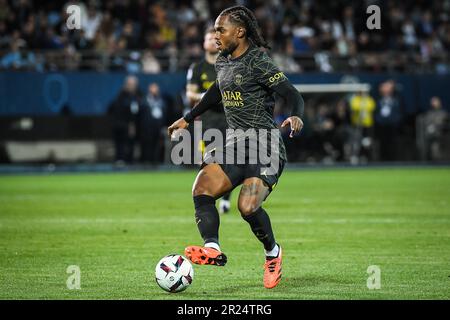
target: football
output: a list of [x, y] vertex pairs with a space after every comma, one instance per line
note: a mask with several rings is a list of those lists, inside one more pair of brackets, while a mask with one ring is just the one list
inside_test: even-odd
[[189, 260], [182, 256], [177, 254], [172, 254], [164, 257], [157, 263], [155, 271], [155, 275], [157, 284], [164, 290], [168, 292], [174, 293], [183, 291], [190, 286], [193, 280], [194, 272], [192, 265]]

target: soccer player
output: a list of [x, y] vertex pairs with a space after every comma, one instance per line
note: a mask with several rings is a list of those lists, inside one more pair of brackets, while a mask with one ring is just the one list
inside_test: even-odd
[[[167, 130], [170, 136], [178, 129], [185, 129], [193, 119], [222, 101], [229, 128], [246, 130], [251, 129], [259, 130], [266, 129], [270, 134], [273, 129], [278, 130], [273, 118], [274, 98], [275, 92], [285, 99], [287, 105], [292, 107], [292, 115], [281, 124], [282, 128], [290, 124], [291, 132], [290, 137], [301, 130], [303, 123], [300, 117], [303, 113], [304, 105], [301, 95], [278, 69], [271, 58], [260, 47], [269, 47], [262, 36], [254, 14], [245, 6], [234, 6], [222, 11], [215, 21], [215, 39], [220, 54], [216, 62], [217, 79], [194, 108], [182, 118], [174, 122]], [[281, 175], [286, 160], [286, 151], [280, 134], [278, 134], [278, 153], [274, 152], [270, 157], [277, 156], [279, 163], [276, 173], [262, 170], [265, 166], [262, 162], [238, 164], [204, 162], [196, 178], [193, 188], [193, 197], [197, 225], [204, 242], [204, 246], [190, 246], [185, 249], [185, 254], [193, 263], [223, 266], [227, 261], [227, 257], [221, 250], [218, 237], [219, 223], [219, 215], [215, 206], [215, 200], [227, 192], [242, 184], [238, 200], [238, 207], [243, 219], [248, 222], [252, 231], [264, 246], [266, 259], [263, 281], [266, 288], [273, 288], [280, 282], [282, 271], [282, 247], [276, 242], [269, 217], [262, 204], [272, 190]], [[239, 137], [229, 139], [227, 134], [227, 147], [231, 144], [239, 144]], [[246, 143], [246, 150], [251, 147]]]
[[[205, 34], [204, 39], [203, 47], [205, 51], [205, 57], [200, 63], [194, 63], [189, 69], [187, 75], [187, 79], [186, 94], [192, 106], [199, 102], [206, 91], [215, 81], [217, 76], [215, 69], [215, 65], [219, 52], [216, 46], [215, 37], [215, 32], [214, 28], [208, 28]], [[218, 129], [225, 134], [227, 127], [225, 116], [222, 104], [220, 102], [215, 106], [214, 106], [201, 115], [202, 125], [203, 131], [213, 128]], [[223, 195], [219, 203], [219, 213], [227, 213], [230, 209], [230, 201], [231, 191]], [[201, 144], [202, 153], [206, 148], [205, 142], [202, 139]]]

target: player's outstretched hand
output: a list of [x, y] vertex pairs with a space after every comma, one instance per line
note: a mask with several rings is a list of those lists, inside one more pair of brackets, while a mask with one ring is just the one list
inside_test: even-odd
[[291, 138], [303, 128], [303, 122], [300, 117], [294, 116], [292, 116], [288, 118], [281, 124], [281, 127], [285, 127], [286, 125], [290, 124], [291, 130], [289, 137]]
[[168, 133], [169, 137], [172, 137], [173, 132], [179, 129], [184, 129], [188, 127], [189, 123], [184, 120], [184, 118], [181, 118], [176, 121], [170, 126], [168, 128]]

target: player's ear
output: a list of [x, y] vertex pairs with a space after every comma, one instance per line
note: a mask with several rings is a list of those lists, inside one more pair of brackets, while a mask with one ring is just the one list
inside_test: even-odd
[[246, 29], [242, 27], [238, 27], [237, 30], [237, 36], [238, 38], [242, 38], [245, 37], [246, 33]]

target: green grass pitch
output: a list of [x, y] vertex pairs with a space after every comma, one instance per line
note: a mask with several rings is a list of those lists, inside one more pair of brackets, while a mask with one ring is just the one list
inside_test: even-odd
[[[283, 279], [279, 286], [271, 290], [264, 289], [262, 282], [263, 250], [236, 209], [237, 191], [232, 194], [232, 213], [221, 217], [220, 243], [229, 260], [225, 267], [195, 266], [194, 283], [183, 293], [170, 294], [161, 290], [154, 280], [154, 268], [158, 260], [166, 254], [183, 252], [185, 245], [202, 244], [194, 219], [191, 189], [196, 171], [100, 174], [0, 176], [0, 299], [450, 299], [450, 168], [401, 168], [397, 169], [365, 169], [285, 170], [278, 185], [264, 205], [271, 217], [275, 235], [284, 248]], [[81, 290], [68, 290], [66, 285], [68, 265], [78, 265], [81, 271]], [[369, 290], [367, 286], [367, 268], [372, 265], [380, 266], [381, 274], [381, 289]]]

